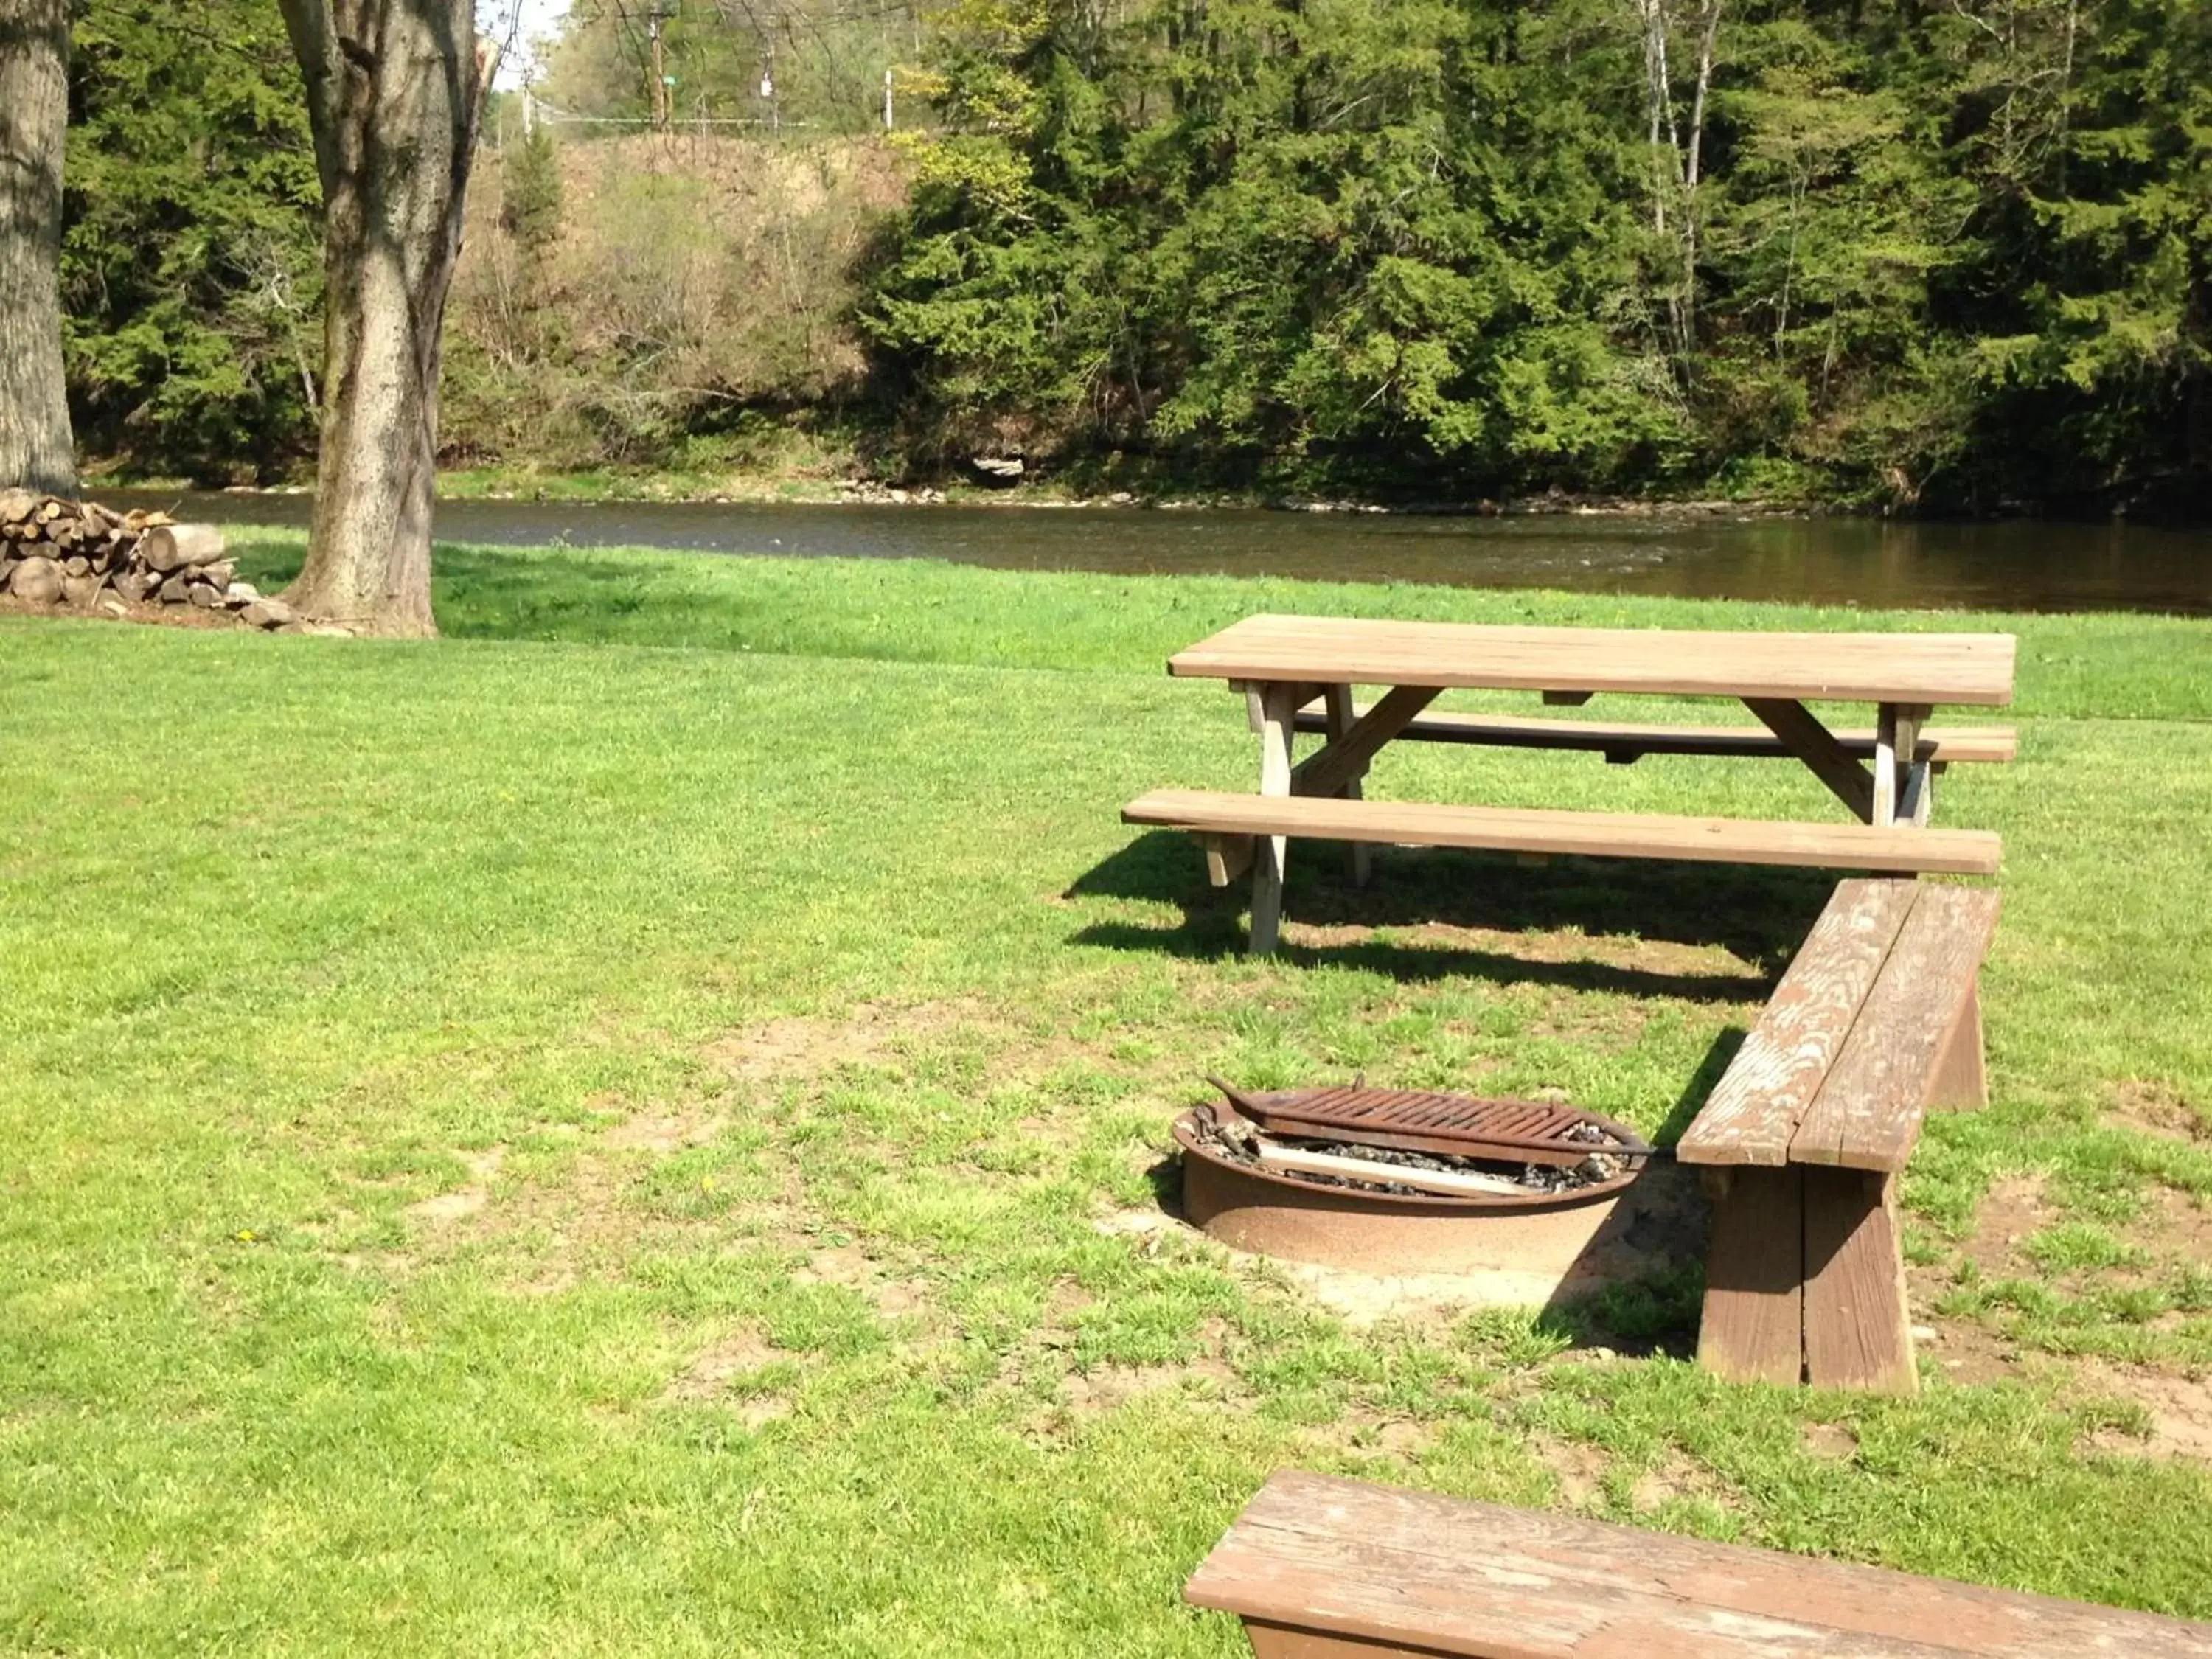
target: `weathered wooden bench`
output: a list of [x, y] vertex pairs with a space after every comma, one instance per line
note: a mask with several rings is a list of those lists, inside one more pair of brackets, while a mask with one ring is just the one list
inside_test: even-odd
[[1698, 1358], [1724, 1377], [1912, 1393], [1917, 1386], [1894, 1190], [1930, 1108], [1979, 1105], [1986, 1100], [1978, 972], [1995, 928], [2000, 899], [1995, 891], [1903, 881], [1842, 881], [1741, 1048], [1676, 1149], [1679, 1160], [1704, 1167], [1715, 1207]]
[[[1779, 735], [1763, 726], [1622, 723], [1431, 710], [1413, 717], [1397, 733], [1397, 740], [1600, 753], [1613, 764], [1631, 764], [1648, 755], [1692, 756], [1731, 758], [1792, 758], [1797, 753]], [[1899, 757], [1909, 763], [1927, 763], [1939, 773], [1952, 763], [2008, 763], [2017, 757], [2017, 732], [2011, 727], [1922, 727], [1911, 754]], [[1343, 728], [1346, 717], [1328, 708], [1323, 699], [1300, 708], [1294, 721], [1298, 732], [1334, 737]], [[1856, 760], [1870, 760], [1876, 756], [1881, 738], [1874, 728], [1838, 730], [1833, 735], [1840, 751]], [[1369, 714], [1367, 706], [1353, 706], [1349, 713], [1354, 720]]]
[[1189, 831], [1206, 847], [1209, 878], [1224, 886], [1252, 866], [1256, 837], [1274, 837], [1553, 854], [1810, 866], [1893, 872], [1993, 873], [2001, 861], [2002, 839], [1992, 832], [1897, 825], [1796, 822], [1402, 803], [1325, 795], [1253, 795], [1223, 792], [1158, 789], [1124, 807], [1124, 822]]
[[2212, 1659], [2212, 1625], [1692, 1539], [1293, 1471], [1273, 1476], [1187, 1583], [1188, 1601], [1240, 1616], [1257, 1659], [1376, 1659], [1386, 1654], [1468, 1656], [1468, 1659]]

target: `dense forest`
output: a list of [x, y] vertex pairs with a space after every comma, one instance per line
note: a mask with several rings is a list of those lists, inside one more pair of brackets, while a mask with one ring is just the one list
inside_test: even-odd
[[[528, 138], [512, 104], [494, 121], [452, 325], [446, 436], [455, 460], [672, 465], [740, 453], [764, 426], [831, 433], [887, 473], [954, 469], [978, 451], [1013, 452], [1082, 477], [1435, 500], [1546, 491], [1708, 492], [1984, 511], [2021, 506], [2201, 511], [2212, 483], [2212, 9], [2199, 0], [1969, 0], [1879, 5], [1816, 0], [927, 0], [917, 8], [692, 0], [664, 25], [659, 97], [640, 5], [586, 0], [550, 60]], [[207, 0], [187, 27], [151, 0], [80, 0], [64, 271], [74, 404], [88, 451], [149, 471], [273, 478], [295, 467], [310, 437], [317, 306], [313, 172], [273, 0]], [[896, 131], [879, 132], [886, 70], [898, 100]]]

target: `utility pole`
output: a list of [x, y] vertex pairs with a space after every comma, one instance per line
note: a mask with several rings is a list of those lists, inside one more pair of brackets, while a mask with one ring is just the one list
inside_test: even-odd
[[651, 49], [652, 102], [653, 122], [656, 130], [665, 131], [670, 124], [669, 77], [666, 74], [663, 43], [663, 21], [678, 15], [678, 0], [651, 0], [646, 14]]
[[887, 132], [894, 129], [894, 70], [887, 66], [884, 71], [883, 83], [882, 115], [883, 125]]

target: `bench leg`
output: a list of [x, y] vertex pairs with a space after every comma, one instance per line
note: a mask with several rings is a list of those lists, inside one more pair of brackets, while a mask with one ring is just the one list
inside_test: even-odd
[[1879, 1173], [1812, 1164], [1804, 1169], [1804, 1344], [1806, 1382], [1816, 1386], [1911, 1395], [1918, 1390], [1906, 1298], [1894, 1176]]
[[[1259, 793], [1264, 797], [1288, 797], [1291, 792], [1292, 744], [1297, 688], [1286, 684], [1269, 684], [1261, 688], [1261, 773]], [[1276, 947], [1280, 918], [1287, 836], [1255, 837], [1253, 895], [1249, 950], [1252, 956], [1270, 955]]]
[[1802, 1165], [1778, 1168], [1744, 1166], [1707, 1169], [1702, 1172], [1712, 1206], [1712, 1229], [1698, 1358], [1701, 1366], [1729, 1381], [1798, 1384], [1803, 1376], [1805, 1188]]
[[1941, 1109], [1973, 1109], [1986, 1105], [1988, 1100], [1983, 1026], [1977, 982], [1971, 988], [1946, 1043], [1930, 1091], [1929, 1106]]
[[1339, 1635], [1248, 1618], [1243, 1623], [1255, 1659], [1381, 1659], [1389, 1655], [1429, 1656], [1439, 1651], [1425, 1647], [1413, 1647], [1397, 1642]]
[[[1333, 743], [1344, 736], [1355, 722], [1351, 686], [1331, 684], [1325, 689], [1328, 741]], [[1369, 843], [1354, 842], [1348, 846], [1348, 865], [1350, 878], [1356, 888], [1366, 888], [1371, 878], [1372, 848]], [[1355, 775], [1344, 785], [1340, 793], [1347, 799], [1363, 799], [1364, 787], [1361, 775]]]
[[1206, 857], [1209, 884], [1215, 888], [1225, 888], [1251, 868], [1255, 857], [1254, 837], [1248, 836], [1208, 836], [1201, 838]]

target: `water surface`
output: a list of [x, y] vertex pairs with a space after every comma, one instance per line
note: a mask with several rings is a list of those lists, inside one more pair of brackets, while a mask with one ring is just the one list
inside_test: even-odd
[[[1166, 510], [949, 506], [454, 502], [438, 507], [437, 536], [451, 542], [512, 545], [643, 546], [724, 555], [937, 558], [989, 567], [1125, 573], [1260, 574], [1329, 580], [1554, 589], [1902, 608], [1960, 607], [2027, 611], [2135, 610], [2212, 614], [2212, 532], [2163, 530], [2116, 522], [1905, 522], [1839, 518], [1732, 520], [1690, 516], [1457, 517], [1231, 509]], [[230, 493], [177, 496], [119, 491], [106, 498], [230, 523], [305, 526], [311, 505], [307, 495]]]

